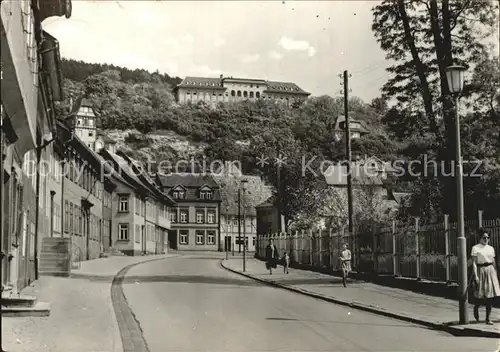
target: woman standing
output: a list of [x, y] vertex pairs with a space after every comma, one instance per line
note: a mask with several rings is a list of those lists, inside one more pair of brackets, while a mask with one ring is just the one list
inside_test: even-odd
[[342, 249], [340, 254], [341, 268], [342, 270], [343, 286], [347, 288], [346, 284], [348, 276], [352, 269], [351, 266], [351, 262], [352, 256], [351, 252], [348, 248], [347, 244], [343, 244]]
[[495, 255], [495, 251], [493, 247], [488, 244], [489, 240], [489, 234], [482, 228], [478, 230], [481, 236], [480, 243], [473, 246], [471, 253], [473, 273], [475, 286], [473, 291], [475, 299], [474, 306], [474, 317], [479, 323], [479, 306], [483, 303], [486, 307], [486, 324], [493, 325], [490, 318], [493, 300], [496, 297], [500, 296], [500, 286], [496, 270]]
[[278, 251], [274, 243], [273, 239], [270, 239], [267, 247], [265, 252], [266, 254], [265, 258], [266, 260], [266, 267], [269, 271], [272, 276], [272, 268], [276, 268], [277, 266], [277, 261], [279, 257]]

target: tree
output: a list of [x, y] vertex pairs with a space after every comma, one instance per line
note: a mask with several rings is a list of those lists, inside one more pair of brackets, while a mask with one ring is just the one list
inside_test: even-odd
[[[452, 160], [455, 143], [454, 129], [454, 100], [450, 98], [446, 78], [446, 67], [458, 63], [472, 63], [487, 49], [481, 40], [493, 33], [498, 16], [496, 11], [497, 4], [488, 0], [463, 0], [457, 1], [443, 0], [439, 2], [435, 0], [422, 1], [418, 0], [387, 0], [375, 7], [372, 29], [387, 58], [396, 63], [387, 69], [393, 76], [383, 87], [384, 96], [397, 98], [401, 109], [414, 112], [416, 106], [421, 106], [425, 112], [426, 126], [442, 144], [446, 149], [445, 160]], [[444, 136], [440, 124], [440, 115], [444, 118]]]
[[[453, 1], [447, 0], [396, 0], [384, 2], [374, 8], [372, 29], [387, 58], [395, 63], [387, 70], [393, 75], [383, 88], [384, 97], [397, 99], [397, 111], [392, 111], [384, 118], [400, 138], [414, 138], [405, 147], [414, 154], [418, 151], [423, 152], [431, 150], [438, 160], [444, 160], [447, 168], [451, 169], [450, 162], [455, 158], [455, 101], [449, 93], [445, 69], [452, 64], [463, 64], [471, 69], [487, 56], [488, 47], [483, 40], [492, 34], [498, 21], [498, 3], [487, 0], [472, 1], [468, 0]], [[431, 184], [435, 187], [434, 194], [441, 195], [439, 209], [453, 216], [456, 202], [450, 197], [442, 196], [455, 194], [454, 178], [442, 177]], [[423, 182], [421, 192], [415, 196], [415, 204], [423, 204], [422, 197], [427, 183]], [[467, 86], [464, 93], [470, 95], [471, 86]]]

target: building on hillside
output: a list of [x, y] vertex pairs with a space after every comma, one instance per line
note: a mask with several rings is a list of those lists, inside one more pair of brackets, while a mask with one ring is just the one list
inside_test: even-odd
[[[375, 157], [361, 159], [354, 163], [352, 169], [352, 174], [353, 195], [356, 200], [355, 205], [360, 212], [369, 208], [373, 211], [377, 211], [379, 215], [390, 216], [397, 210], [398, 204], [394, 199], [390, 187], [395, 170], [391, 165]], [[347, 166], [335, 165], [328, 168], [323, 175], [329, 187], [335, 191], [335, 197], [332, 198], [331, 203], [326, 208], [323, 215], [325, 219], [324, 224], [318, 227], [333, 226], [332, 223], [338, 224], [334, 226], [343, 226], [347, 224], [347, 217], [346, 213], [347, 205]]]
[[65, 15], [68, 19], [71, 14], [71, 0], [56, 0], [49, 3], [45, 1], [1, 1], [1, 59], [2, 63], [1, 96], [0, 150], [2, 160], [2, 170], [0, 178], [0, 240], [2, 244], [1, 259], [2, 294], [16, 293], [38, 277], [39, 254], [41, 241], [46, 234], [44, 210], [46, 202], [42, 188], [45, 183], [43, 178], [35, 175], [40, 172], [39, 164], [51, 157], [45, 147], [52, 140], [55, 127], [54, 101], [60, 101], [63, 97], [60, 55], [58, 41], [43, 29], [42, 21], [48, 17]]
[[[358, 139], [369, 132], [362, 126], [361, 122], [352, 117], [349, 118], [350, 126], [351, 139]], [[345, 134], [346, 123], [344, 115], [340, 115], [337, 119], [334, 126], [334, 137], [337, 142], [342, 140]]]
[[171, 229], [168, 234], [168, 241], [170, 248], [181, 250], [206, 250], [213, 251], [222, 250], [221, 244], [220, 219], [220, 207], [221, 199], [219, 187], [211, 175], [185, 173], [174, 173], [166, 175], [157, 175], [163, 187], [163, 192], [172, 197], [178, 206], [170, 211]]
[[214, 105], [220, 102], [234, 102], [248, 100], [253, 101], [262, 99], [277, 102], [291, 107], [295, 103], [301, 103], [307, 99], [310, 94], [302, 89], [294, 83], [269, 81], [260, 79], [252, 79], [225, 77], [222, 75], [218, 78], [187, 77], [175, 88], [176, 98], [179, 103], [185, 103], [202, 101], [209, 104]]

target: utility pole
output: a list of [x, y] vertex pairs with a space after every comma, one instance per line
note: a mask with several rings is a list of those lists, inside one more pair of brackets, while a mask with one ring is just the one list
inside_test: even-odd
[[352, 160], [351, 149], [351, 141], [350, 124], [349, 115], [348, 96], [349, 90], [348, 83], [349, 75], [347, 70], [343, 71], [344, 101], [345, 127], [346, 153], [347, 165], [347, 180], [348, 200], [348, 204], [349, 234], [352, 235], [354, 231], [353, 228], [354, 227], [353, 220], [353, 204], [352, 183], [351, 160]]
[[238, 252], [241, 253], [241, 189], [239, 184], [238, 187]]

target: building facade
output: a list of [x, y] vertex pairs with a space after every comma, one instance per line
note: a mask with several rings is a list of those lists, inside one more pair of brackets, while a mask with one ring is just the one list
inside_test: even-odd
[[162, 184], [164, 193], [168, 194], [178, 205], [170, 211], [171, 230], [168, 233], [168, 243], [171, 248], [179, 250], [198, 250], [221, 251], [220, 210], [221, 197], [218, 185], [211, 176], [200, 174], [177, 173], [168, 175], [159, 175], [158, 178]]
[[150, 178], [139, 171], [133, 161], [124, 154], [115, 154], [103, 148], [99, 153], [113, 170], [108, 170], [116, 187], [111, 195], [112, 201], [112, 227], [110, 241], [110, 246], [128, 255], [159, 254], [165, 252], [165, 235], [170, 228], [169, 213], [169, 208], [176, 204], [169, 196], [161, 192], [160, 187]]
[[40, 164], [48, 159], [50, 154], [44, 150], [53, 138], [55, 128], [54, 101], [62, 100], [62, 78], [60, 72], [59, 46], [56, 39], [43, 30], [42, 22], [45, 18], [55, 16], [71, 17], [71, 2], [67, 0], [42, 0], [35, 2], [34, 1], [4, 1], [0, 2], [1, 22], [1, 97], [0, 152], [2, 159], [2, 168], [0, 184], [0, 214], [2, 285], [2, 293], [8, 291], [15, 293], [36, 279], [38, 274], [38, 256], [41, 241], [46, 232], [43, 213], [46, 202], [45, 192], [39, 190], [46, 184], [40, 176]]
[[[369, 132], [362, 126], [361, 122], [352, 117], [350, 117], [349, 121], [349, 125], [350, 129], [351, 139], [358, 139]], [[341, 141], [345, 134], [346, 123], [344, 115], [340, 115], [337, 119], [334, 128], [334, 137], [337, 142]]]
[[294, 83], [284, 82], [276, 82], [257, 79], [252, 79], [225, 77], [221, 76], [217, 78], [186, 77], [176, 88], [176, 98], [179, 103], [194, 103], [202, 101], [211, 105], [222, 103], [234, 102], [247, 100], [251, 101], [262, 100], [267, 100], [277, 102], [284, 105], [291, 106], [295, 104], [299, 104], [306, 100], [310, 94], [302, 89]]

